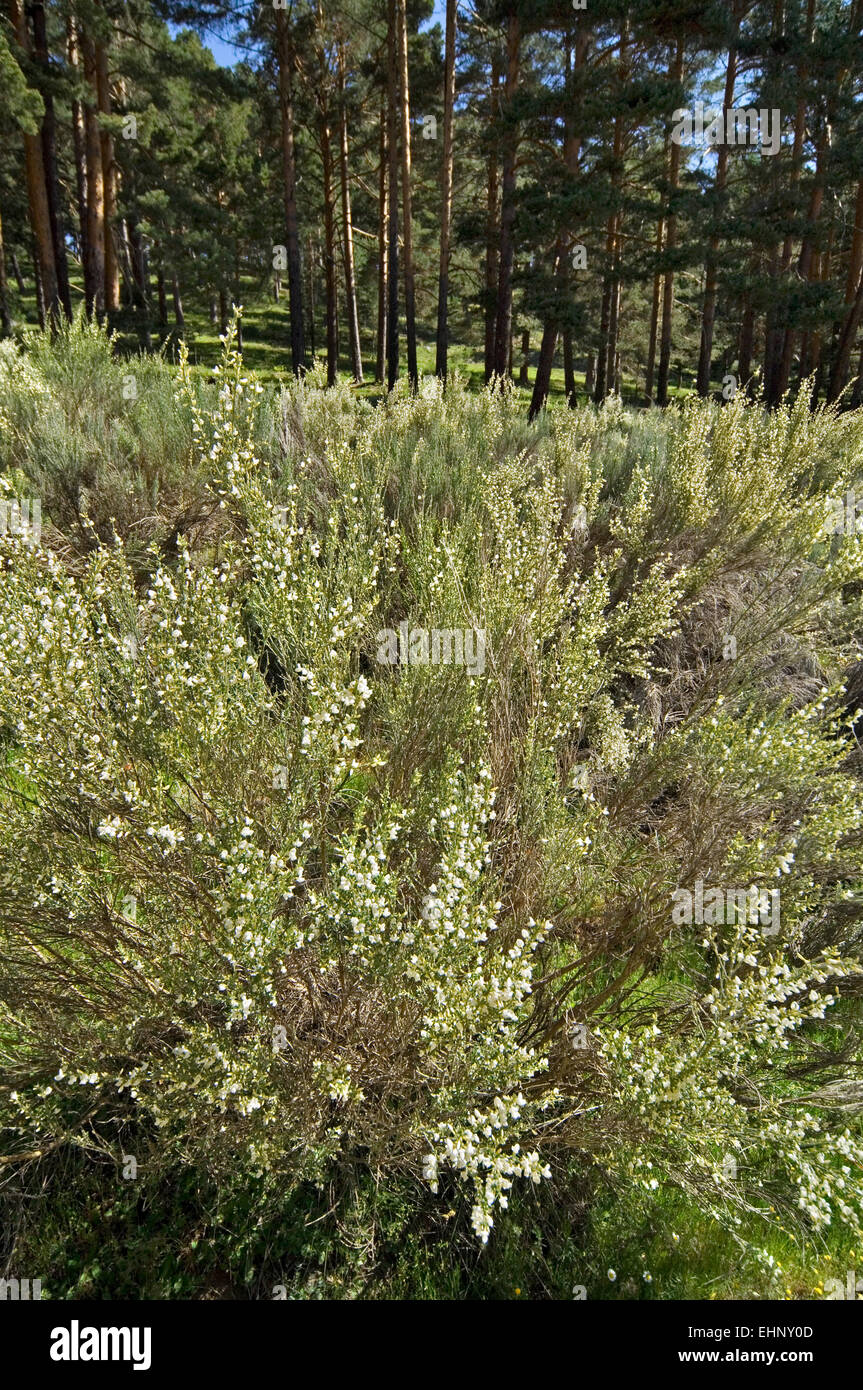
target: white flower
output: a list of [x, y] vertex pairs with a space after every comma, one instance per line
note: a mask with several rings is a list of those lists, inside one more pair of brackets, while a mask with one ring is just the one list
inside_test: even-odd
[[489, 1214], [482, 1209], [479, 1205], [475, 1205], [472, 1210], [472, 1226], [483, 1245], [487, 1244], [490, 1231], [493, 1224], [492, 1220]]
[[438, 1162], [435, 1154], [426, 1154], [423, 1159], [423, 1178], [430, 1184], [432, 1191], [436, 1193], [438, 1190]]

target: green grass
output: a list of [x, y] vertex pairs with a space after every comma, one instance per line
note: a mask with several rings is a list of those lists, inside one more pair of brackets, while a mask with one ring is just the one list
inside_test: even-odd
[[[286, 293], [277, 305], [270, 296], [262, 296], [256, 283], [248, 279], [243, 290], [243, 354], [246, 365], [265, 383], [278, 384], [290, 375], [290, 335]], [[210, 322], [208, 308], [192, 301], [184, 302], [185, 336], [193, 368], [202, 375], [208, 375], [219, 360], [221, 352], [220, 330]], [[459, 374], [473, 389], [480, 390], [485, 385], [481, 344], [452, 342], [448, 352], [449, 371]], [[381, 383], [375, 381], [374, 326], [361, 323], [364, 383], [355, 389], [357, 395], [376, 403], [383, 394]], [[14, 324], [18, 330], [39, 323], [34, 292], [19, 294], [13, 281], [9, 286], [10, 306]], [[119, 351], [135, 355], [141, 349], [139, 325], [134, 314], [124, 308], [115, 319]], [[436, 351], [433, 326], [418, 324], [417, 360], [420, 376], [434, 376]], [[180, 334], [171, 317], [167, 332], [152, 331], [151, 350], [165, 350], [169, 360], [176, 361]], [[550, 380], [549, 405], [566, 405], [560, 344]], [[621, 397], [626, 405], [643, 406], [643, 372], [638, 379], [624, 372]], [[529, 369], [529, 385], [519, 385], [520, 354], [515, 354], [513, 382], [518, 397], [529, 404], [536, 373], [533, 361]], [[316, 357], [325, 363], [324, 325], [321, 317], [316, 325]], [[695, 382], [669, 386], [669, 397], [681, 398], [691, 394]], [[342, 331], [339, 368], [341, 377], [350, 378], [350, 369]], [[531, 324], [532, 360], [537, 357], [541, 324]], [[73, 269], [73, 305], [83, 301], [83, 286]], [[406, 374], [406, 344], [403, 331], [400, 340], [400, 373]], [[579, 398], [585, 400], [585, 373], [574, 373]]]

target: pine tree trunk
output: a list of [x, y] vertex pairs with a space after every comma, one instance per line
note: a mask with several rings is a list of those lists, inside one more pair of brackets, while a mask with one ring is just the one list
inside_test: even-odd
[[[619, 248], [622, 225], [622, 212], [616, 204], [622, 183], [623, 115], [619, 111], [614, 120], [612, 185], [614, 197], [614, 205], [607, 221], [606, 242], [606, 265], [601, 306], [599, 344], [594, 401], [600, 405], [614, 385], [614, 366], [619, 306]], [[629, 29], [628, 19], [624, 18], [621, 25], [620, 52], [621, 82], [624, 78], [626, 49]]]
[[278, 68], [282, 163], [288, 281], [292, 371], [297, 377], [305, 370], [306, 362], [303, 308], [302, 273], [296, 192], [296, 173], [293, 102], [293, 71], [294, 59], [290, 33], [284, 9], [275, 9], [276, 52]]
[[[674, 272], [670, 266], [664, 275], [659, 364], [657, 387], [657, 403], [661, 406], [667, 405], [672, 338], [672, 319], [674, 295]], [[678, 188], [681, 152], [681, 145], [671, 141], [669, 164], [669, 208], [667, 220], [666, 251], [673, 252], [677, 243], [677, 217], [673, 209], [673, 201]], [[681, 86], [683, 77], [684, 43], [682, 37], [678, 37], [671, 79], [676, 89]]]
[[[697, 381], [697, 391], [700, 396], [705, 397], [710, 394], [711, 367], [718, 283], [718, 254], [720, 242], [719, 233], [715, 230], [710, 239], [706, 267], [706, 279], [702, 313], [701, 337]], [[726, 111], [733, 107], [737, 59], [736, 42], [740, 19], [734, 13], [735, 26], [733, 40], [729, 45], [722, 112], [722, 118], [725, 123]], [[724, 142], [719, 145], [714, 186], [715, 210], [714, 215], [718, 222], [723, 205], [727, 178], [729, 146]]]
[[[822, 330], [819, 324], [813, 331], [805, 331], [801, 345], [800, 364], [798, 375], [798, 390], [807, 378], [814, 375], [812, 402], [817, 401], [816, 387], [820, 389], [820, 372], [823, 338]], [[826, 249], [821, 254], [814, 257], [810, 280], [821, 284], [825, 293], [830, 283], [832, 262], [835, 240], [835, 217], [831, 215], [830, 227]]]
[[5, 250], [3, 238], [2, 211], [0, 209], [0, 336], [7, 337], [12, 335], [12, 323], [9, 308]]
[[617, 365], [619, 358], [618, 344], [621, 298], [620, 247], [620, 230], [621, 218], [619, 217], [616, 225], [615, 238], [614, 264], [611, 291], [609, 325], [608, 365], [607, 372], [610, 389], [617, 392]]
[[166, 330], [168, 317], [167, 312], [167, 302], [165, 277], [163, 268], [160, 266], [157, 272], [157, 297], [160, 329]]
[[415, 272], [413, 251], [411, 157], [410, 102], [406, 0], [397, 0], [400, 105], [401, 109], [401, 163], [403, 230], [403, 266], [405, 301], [405, 316], [408, 375], [413, 391], [418, 388], [418, 375], [415, 312]]
[[522, 361], [519, 372], [518, 384], [522, 386], [529, 386], [530, 338], [530, 332], [529, 328], [522, 329], [521, 343]]
[[781, 248], [774, 246], [770, 251], [767, 261], [767, 269], [768, 283], [772, 286], [765, 317], [763, 374], [763, 396], [767, 405], [776, 401], [776, 383], [781, 355], [784, 329], [780, 321], [779, 284], [779, 266], [781, 262]]
[[388, 0], [387, 51], [387, 78], [388, 92], [387, 115], [388, 179], [388, 253], [387, 292], [388, 296], [386, 346], [388, 390], [393, 390], [398, 379], [399, 361], [398, 284], [398, 172], [399, 168], [398, 149], [398, 74], [396, 0]]
[[284, 11], [276, 8], [277, 51], [283, 178], [283, 191], [285, 218], [292, 370], [295, 376], [300, 376], [306, 367], [305, 334], [303, 307], [302, 274], [296, 193], [296, 174], [293, 103], [293, 50], [290, 33]]
[[[781, 300], [783, 291], [779, 281], [779, 271], [785, 255], [783, 246], [772, 245], [766, 259], [766, 274], [769, 287], [764, 328], [764, 353], [762, 373], [762, 397], [768, 405], [775, 398], [775, 384], [778, 372], [784, 334], [783, 311]], [[783, 39], [785, 27], [785, 0], [772, 0], [771, 38], [775, 44]], [[774, 186], [781, 178], [781, 170], [774, 165], [772, 169]], [[775, 58], [771, 66], [776, 66]]]
[[10, 254], [10, 258], [13, 274], [15, 277], [19, 293], [23, 295], [26, 291], [26, 283], [22, 274], [16, 251], [13, 249]]
[[[103, 126], [100, 130], [100, 138], [104, 200], [104, 298], [106, 311], [110, 313], [116, 312], [120, 306], [119, 266], [115, 239], [116, 233], [115, 224], [118, 198], [117, 175], [113, 136]], [[98, 109], [101, 114], [110, 115], [111, 105], [107, 47], [101, 42], [95, 45]]]
[[[48, 325], [48, 320], [45, 296], [39, 259], [39, 252], [35, 235], [31, 235], [31, 239], [37, 312], [40, 327], [43, 331]], [[57, 320], [52, 319], [52, 324]]]
[[862, 347], [858, 361], [856, 377], [850, 404], [853, 409], [859, 409], [863, 403], [863, 349]]
[[56, 145], [56, 120], [51, 87], [51, 70], [47, 38], [45, 9], [42, 0], [33, 0], [30, 9], [34, 41], [34, 56], [44, 75], [42, 90], [44, 109], [41, 132], [43, 163], [60, 302], [67, 318], [71, 320], [72, 312], [67, 257], [57, 170]]
[[[619, 229], [619, 214], [613, 214], [608, 221], [606, 241], [607, 267], [601, 304], [598, 363], [594, 397], [595, 403], [600, 404], [614, 387], [614, 363], [616, 355], [620, 297], [620, 273], [618, 259]], [[617, 127], [615, 137], [615, 148], [617, 148]]]
[[555, 321], [549, 320], [544, 326], [538, 358], [534, 386], [528, 416], [529, 420], [534, 420], [546, 403], [559, 329]]
[[585, 379], [585, 389], [589, 399], [594, 391], [595, 381], [595, 354], [591, 350], [588, 355]]
[[[653, 405], [653, 392], [659, 319], [661, 310], [662, 275], [657, 271], [654, 278], [649, 335], [648, 353], [645, 386], [645, 400], [647, 405]], [[660, 218], [658, 225], [656, 241], [656, 251], [657, 257], [662, 254], [664, 235], [664, 219]]]
[[[76, 182], [78, 234], [78, 250], [82, 274], [86, 276], [87, 257], [86, 164], [86, 139], [84, 114], [81, 101], [74, 97], [71, 101], [72, 135]], [[71, 13], [67, 21], [67, 61], [77, 78], [80, 73], [81, 61], [76, 19]]]
[[[658, 219], [655, 243], [655, 259], [657, 267], [654, 277], [649, 334], [648, 353], [645, 386], [645, 399], [648, 406], [653, 405], [653, 391], [658, 339], [658, 329], [661, 311], [662, 289], [663, 278], [658, 268], [664, 247], [665, 229], [664, 209]], [[663, 156], [663, 165], [667, 166], [669, 143], [668, 135], [666, 134]]]
[[[42, 298], [39, 320], [43, 327], [50, 321], [54, 322], [60, 317], [61, 305], [50, 209], [46, 180], [41, 135], [24, 132], [25, 172], [30, 223], [34, 249], [34, 263]], [[11, 15], [14, 32], [19, 45], [26, 54], [30, 54], [31, 46], [26, 16], [21, 0], [11, 0]]]
[[[489, 151], [487, 186], [486, 211], [485, 294], [484, 379], [487, 383], [494, 374], [495, 365], [496, 294], [499, 274], [499, 237], [498, 216], [499, 176], [497, 143], [493, 142]], [[489, 127], [493, 123], [498, 103], [501, 74], [499, 58], [495, 51], [492, 60]]]
[[[810, 373], [811, 369], [811, 363], [814, 353], [820, 354], [820, 335], [818, 331], [811, 331], [807, 328], [803, 330], [801, 337], [797, 379], [797, 390], [799, 391], [803, 382]], [[819, 283], [822, 277], [822, 272], [825, 262], [828, 258], [825, 253], [816, 252], [812, 262], [809, 279], [810, 284]], [[831, 239], [833, 234], [831, 225]]]
[[[617, 393], [618, 387], [619, 361], [618, 343], [622, 287], [621, 256], [623, 225], [623, 208], [617, 210], [614, 221], [611, 273], [611, 286], [608, 340], [608, 358], [607, 377], [610, 388]], [[623, 178], [622, 168], [623, 146], [623, 120], [621, 116], [616, 123], [615, 154], [615, 180], [619, 191]], [[620, 59], [624, 82], [626, 79], [626, 48], [629, 29], [628, 20], [624, 20], [621, 37]], [[617, 128], [619, 123], [620, 130], [619, 139]]]
[[[600, 313], [599, 335], [597, 355], [596, 376], [593, 397], [595, 404], [602, 404], [608, 392], [607, 382], [609, 333], [611, 310], [611, 279], [606, 271], [603, 286]], [[606, 242], [606, 253], [609, 254], [610, 245], [613, 241], [612, 220], [609, 220]]]
[[324, 216], [324, 259], [326, 304], [325, 313], [327, 352], [327, 385], [332, 386], [336, 384], [338, 368], [337, 301], [334, 195], [333, 184], [333, 162], [328, 114], [324, 106], [320, 119], [320, 132], [322, 160]]
[[176, 326], [184, 334], [185, 326], [184, 313], [182, 301], [180, 284], [176, 273], [172, 278], [172, 299]]
[[[240, 306], [242, 302], [241, 281], [241, 265], [239, 243], [235, 241], [234, 260], [232, 311], [235, 306]], [[238, 315], [236, 319], [236, 341], [238, 352], [243, 353], [243, 318]]]
[[121, 276], [121, 300], [127, 307], [138, 303], [137, 290], [133, 269], [131, 243], [127, 218], [123, 217], [118, 220], [117, 228], [118, 259]]
[[91, 38], [83, 35], [81, 44], [85, 79], [89, 88], [84, 113], [85, 122], [87, 231], [87, 260], [85, 272], [85, 293], [87, 312], [91, 315], [104, 313], [105, 304], [105, 262], [104, 185], [101, 138], [97, 114], [97, 63], [95, 46]]
[[[828, 141], [827, 133], [823, 131], [816, 150], [816, 167], [813, 187], [808, 212], [808, 229], [803, 240], [797, 268], [797, 276], [800, 282], [808, 282], [811, 278], [813, 261], [815, 254], [816, 225], [823, 205], [825, 147]], [[790, 323], [786, 328], [781, 348], [781, 355], [774, 374], [774, 404], [778, 404], [787, 390], [792, 365], [796, 334]]]
[[501, 202], [497, 311], [495, 326], [495, 349], [494, 372], [501, 379], [507, 376], [512, 323], [512, 285], [514, 262], [514, 229], [516, 214], [516, 167], [518, 135], [512, 116], [513, 106], [518, 89], [521, 39], [521, 24], [518, 10], [512, 9], [507, 17], [506, 51], [505, 113], [508, 122], [503, 137], [502, 195]]
[[574, 369], [572, 333], [569, 329], [565, 329], [562, 334], [563, 348], [564, 378], [564, 388], [568, 404], [573, 409], [577, 403], [577, 392]]
[[447, 375], [449, 272], [453, 182], [453, 146], [456, 27], [457, 0], [446, 0], [443, 157], [441, 175], [441, 224], [436, 347], [436, 373], [445, 382]]
[[857, 306], [859, 286], [863, 283], [863, 199], [863, 178], [858, 183], [854, 225], [844, 297], [846, 315], [839, 332], [838, 346], [828, 389], [828, 400], [835, 400], [843, 388], [849, 371], [855, 335], [851, 328]]
[[[141, 327], [145, 335], [149, 333], [148, 313], [149, 305], [149, 288], [147, 283], [146, 256], [138, 225], [138, 204], [135, 173], [131, 171], [125, 201], [127, 209], [119, 224], [120, 242], [123, 260], [122, 267], [128, 293], [128, 302], [135, 310], [143, 310]], [[116, 82], [118, 105], [125, 107], [128, 101], [127, 82], [119, 75]], [[119, 180], [120, 165], [115, 161], [115, 178]]]
[[31, 227], [33, 232], [34, 259], [41, 299], [40, 321], [43, 327], [58, 320], [61, 310], [50, 226], [50, 217], [42, 164], [41, 143], [38, 136], [24, 135], [27, 185]]
[[747, 291], [744, 297], [744, 304], [740, 331], [738, 355], [738, 373], [740, 386], [746, 386], [752, 376], [751, 365], [754, 345], [755, 325], [755, 312], [752, 300], [751, 293]]
[[[544, 406], [549, 393], [551, 373], [560, 325], [558, 313], [553, 310], [547, 317], [544, 326], [528, 419], [533, 419]], [[562, 227], [558, 232], [555, 245], [553, 265], [554, 299], [556, 305], [563, 304], [567, 297], [568, 267], [567, 259], [572, 241], [569, 229]], [[581, 144], [581, 136], [568, 119], [565, 123], [563, 157], [567, 172], [574, 180], [577, 175]], [[581, 30], [577, 37], [575, 53], [575, 69], [579, 69], [586, 59], [588, 38], [586, 30]], [[566, 80], [569, 87], [572, 75], [570, 41], [567, 37], [566, 52]], [[570, 343], [570, 370], [571, 366], [571, 347]]]
[[345, 83], [344, 45], [340, 42], [338, 52], [340, 147], [340, 167], [343, 237], [343, 251], [348, 327], [352, 375], [357, 383], [363, 384], [363, 373], [357, 302], [351, 201], [349, 178], [349, 151]]
[[[789, 322], [782, 330], [776, 330], [772, 337], [772, 356], [765, 368], [768, 404], [777, 405], [787, 390], [794, 350], [795, 331]], [[792, 190], [796, 190], [802, 172], [805, 136], [808, 78], [808, 64], [802, 63], [798, 78], [799, 93], [796, 109], [790, 180]], [[785, 238], [778, 272], [783, 281], [787, 278], [791, 265], [793, 248], [793, 236], [789, 233]], [[815, 0], [807, 0], [806, 34], [808, 45], [814, 40]], [[816, 164], [821, 162], [820, 142]], [[808, 267], [804, 279], [810, 278]]]
[[308, 332], [309, 350], [313, 362], [316, 354], [316, 311], [317, 303], [316, 294], [317, 238], [309, 232], [308, 242], [309, 291], [308, 296]]
[[838, 399], [844, 386], [852, 353], [863, 317], [863, 275], [861, 275], [854, 300], [843, 324], [833, 369], [828, 387], [827, 400], [831, 403]]
[[147, 313], [150, 306], [150, 287], [147, 283], [147, 255], [140, 228], [136, 211], [132, 211], [126, 221], [129, 233], [129, 256], [132, 262], [133, 295], [136, 305]]
[[845, 290], [845, 305], [853, 302], [860, 276], [863, 271], [863, 177], [858, 183], [854, 219], [854, 223]]
[[387, 135], [387, 106], [385, 92], [381, 103], [379, 140], [378, 209], [378, 297], [375, 381], [383, 384], [386, 366], [387, 278], [388, 246], [387, 242], [388, 204], [387, 174], [388, 170]]
[[337, 305], [335, 222], [332, 149], [327, 94], [325, 87], [326, 75], [321, 54], [320, 86], [318, 93], [319, 121], [319, 134], [322, 163], [324, 231], [325, 309], [327, 352], [327, 386], [334, 386], [337, 380], [338, 366]]

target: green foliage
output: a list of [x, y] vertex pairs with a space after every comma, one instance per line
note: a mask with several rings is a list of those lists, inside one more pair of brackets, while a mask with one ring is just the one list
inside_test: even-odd
[[26, 334], [23, 352], [10, 340], [0, 345], [0, 467], [8, 471], [23, 470], [55, 527], [82, 550], [119, 532], [139, 560], [151, 539], [163, 540], [168, 523], [200, 494], [189, 466], [190, 430], [173, 405], [172, 373], [161, 358], [143, 355], [124, 359], [113, 354], [111, 337], [80, 313], [73, 324], [62, 324], [52, 340], [35, 331]]
[[28, 85], [21, 68], [14, 57], [5, 31], [0, 28], [0, 103], [2, 107], [4, 120], [30, 134], [36, 133], [39, 127], [44, 108], [40, 94]]

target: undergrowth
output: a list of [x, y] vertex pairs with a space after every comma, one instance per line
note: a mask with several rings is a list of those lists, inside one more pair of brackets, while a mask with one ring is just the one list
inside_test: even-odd
[[[614, 405], [548, 412], [529, 427], [512, 393], [425, 382], [415, 398], [400, 389], [378, 408], [314, 377], [273, 392], [244, 370], [230, 334], [212, 382], [158, 359], [119, 360], [102, 330], [79, 321], [53, 340], [37, 334], [0, 357], [0, 488], [4, 500], [41, 499], [41, 537], [7, 525], [0, 574], [0, 1097], [7, 1267], [37, 1263], [52, 1297], [355, 1297], [647, 1297], [818, 1296], [831, 1260], [852, 1260], [861, 1229], [861, 789], [851, 679], [859, 659], [863, 543], [826, 525], [830, 501], [860, 483], [863, 416], [789, 405], [770, 414], [743, 399], [631, 414]], [[482, 660], [435, 662], [422, 632], [482, 635]], [[699, 921], [673, 910], [688, 895], [709, 905]]]

